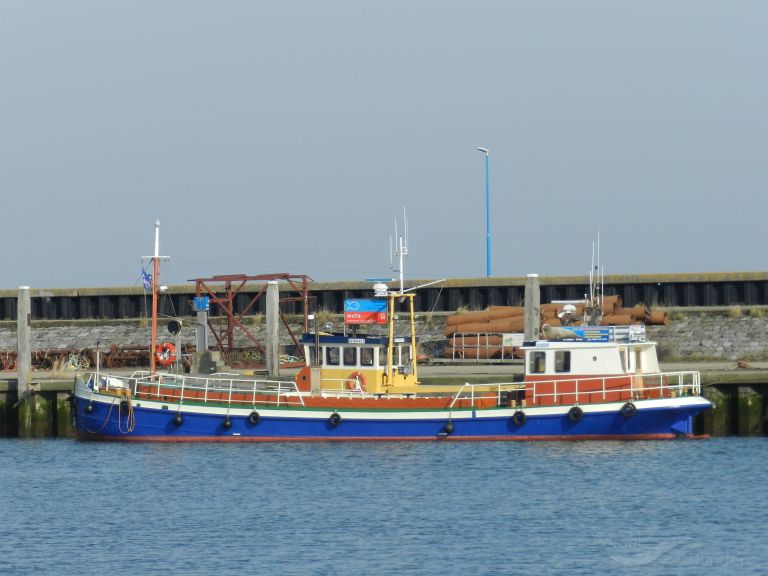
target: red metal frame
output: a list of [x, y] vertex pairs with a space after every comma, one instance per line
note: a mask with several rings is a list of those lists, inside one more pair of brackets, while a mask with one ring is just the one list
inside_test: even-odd
[[[243, 317], [254, 308], [259, 299], [267, 290], [267, 281], [283, 281], [288, 284], [296, 296], [279, 297], [279, 302], [302, 302], [304, 331], [308, 331], [309, 290], [308, 285], [313, 279], [305, 275], [295, 275], [287, 273], [277, 273], [252, 276], [240, 274], [215, 276], [208, 278], [195, 279], [197, 297], [208, 296], [210, 300], [227, 319], [226, 329], [219, 332], [209, 319], [208, 325], [216, 340], [218, 349], [222, 352], [235, 350], [234, 329], [238, 328], [263, 353], [266, 349], [242, 322]], [[245, 287], [250, 282], [264, 282], [261, 287], [238, 315], [234, 310], [234, 299]], [[281, 310], [280, 317], [301, 356], [303, 357], [303, 349]], [[208, 285], [215, 282], [224, 285], [224, 296], [218, 296], [217, 292], [221, 293], [221, 289], [217, 290], [215, 286]]]

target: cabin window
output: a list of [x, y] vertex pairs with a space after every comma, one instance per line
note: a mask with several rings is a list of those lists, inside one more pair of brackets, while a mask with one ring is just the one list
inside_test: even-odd
[[546, 353], [542, 351], [538, 351], [536, 352], [531, 352], [529, 359], [529, 373], [545, 373], [545, 365]]
[[316, 363], [316, 354], [315, 347], [313, 346], [311, 347], [305, 347], [305, 349], [308, 353], [307, 352], [307, 357], [309, 360], [309, 364], [311, 365], [315, 365]]
[[399, 348], [400, 352], [400, 365], [409, 365], [411, 362], [410, 346], [404, 346]]
[[627, 352], [625, 348], [621, 348], [620, 350], [619, 348], [619, 354], [621, 366], [621, 369], [623, 373], [627, 373], [627, 367], [626, 352]]
[[386, 366], [388, 362], [388, 349], [386, 348], [380, 348], [379, 351], [379, 366]]
[[339, 347], [326, 347], [326, 364], [335, 366], [339, 365], [340, 359]]
[[570, 372], [571, 358], [571, 351], [555, 351], [555, 372], [560, 373], [565, 373]]
[[373, 366], [373, 348], [369, 347], [365, 347], [360, 349], [360, 362], [361, 366]]
[[357, 348], [353, 347], [345, 347], [343, 350], [343, 364], [346, 366], [357, 366]]

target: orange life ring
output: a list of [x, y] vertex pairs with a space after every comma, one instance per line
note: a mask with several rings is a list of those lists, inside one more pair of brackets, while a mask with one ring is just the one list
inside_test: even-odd
[[347, 378], [346, 383], [347, 389], [352, 390], [356, 390], [359, 382], [360, 389], [364, 392], [366, 391], [366, 382], [365, 375], [358, 371], [354, 372]]
[[155, 358], [156, 362], [164, 366], [168, 366], [174, 363], [177, 356], [175, 346], [171, 343], [167, 342], [163, 342], [158, 344], [155, 351]]

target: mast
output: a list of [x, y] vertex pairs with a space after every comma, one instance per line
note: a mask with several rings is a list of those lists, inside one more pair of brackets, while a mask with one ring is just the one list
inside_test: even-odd
[[[398, 232], [398, 224], [395, 218], [395, 239], [396, 245], [394, 250], [392, 250], [392, 240], [390, 236], [390, 247], [391, 253], [390, 257], [392, 270], [399, 273], [400, 294], [404, 293], [404, 258], [408, 253], [407, 241], [408, 241], [407, 219], [405, 209], [403, 206], [403, 223], [404, 233], [401, 237]], [[393, 261], [394, 256], [398, 258], [398, 263], [396, 267]]]
[[151, 280], [152, 300], [152, 314], [150, 352], [150, 367], [151, 375], [154, 377], [156, 373], [156, 362], [154, 353], [156, 348], [157, 334], [158, 301], [161, 290], [159, 282], [159, 263], [161, 259], [168, 259], [169, 256], [159, 256], [159, 242], [160, 222], [158, 218], [155, 223], [155, 229], [154, 252], [153, 256], [142, 256], [142, 270], [144, 270], [144, 261], [152, 261], [152, 276]]
[[[408, 228], [406, 210], [403, 206], [403, 236], [399, 234], [397, 218], [395, 221], [395, 248], [390, 235], [390, 267], [399, 274], [399, 291], [387, 291], [384, 295], [388, 296], [388, 331], [386, 376], [385, 383], [392, 385], [393, 379], [394, 343], [395, 339], [394, 328], [395, 321], [396, 303], [403, 303], [408, 299], [408, 311], [410, 342], [410, 360], [414, 379], [418, 381], [416, 328], [415, 324], [414, 291], [421, 288], [442, 282], [444, 279], [434, 281], [407, 289], [404, 286], [405, 274], [404, 270], [405, 258], [408, 254]], [[397, 257], [397, 266], [393, 261]]]
[[152, 330], [150, 350], [150, 358], [151, 376], [154, 377], [156, 373], [156, 365], [155, 354], [157, 335], [158, 294], [159, 262], [159, 239], [160, 223], [158, 218], [155, 223], [155, 234], [153, 264], [152, 291]]
[[585, 315], [585, 320], [591, 325], [595, 326], [599, 325], [602, 317], [602, 309], [604, 286], [604, 270], [600, 263], [600, 231], [598, 227], [597, 242], [592, 244], [592, 260], [589, 275], [589, 294], [586, 298]]

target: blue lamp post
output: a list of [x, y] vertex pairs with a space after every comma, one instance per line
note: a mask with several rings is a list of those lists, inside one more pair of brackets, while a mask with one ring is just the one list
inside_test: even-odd
[[485, 182], [486, 204], [486, 274], [489, 279], [492, 275], [491, 270], [491, 243], [490, 220], [490, 198], [489, 175], [489, 150], [482, 147], [478, 147], [478, 150], [484, 153], [485, 157]]

